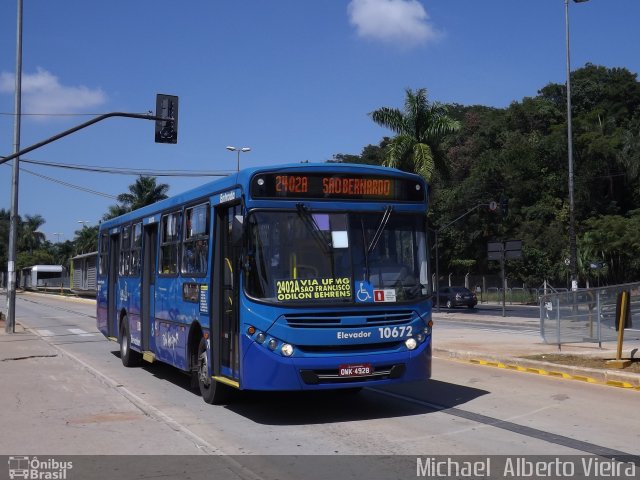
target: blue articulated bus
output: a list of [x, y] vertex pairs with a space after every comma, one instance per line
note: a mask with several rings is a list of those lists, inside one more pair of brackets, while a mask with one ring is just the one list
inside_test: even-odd
[[350, 389], [430, 378], [431, 368], [431, 299], [426, 228], [428, 186], [421, 177], [389, 168], [341, 164], [298, 164], [245, 170], [100, 224], [97, 288], [97, 328], [108, 338], [119, 343], [123, 365], [136, 366], [141, 360], [166, 362], [192, 375], [207, 403], [225, 403], [233, 390], [299, 390]]

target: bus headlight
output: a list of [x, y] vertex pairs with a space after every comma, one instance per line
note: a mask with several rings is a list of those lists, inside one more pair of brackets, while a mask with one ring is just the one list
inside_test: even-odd
[[277, 340], [276, 340], [272, 338], [268, 343], [268, 345], [269, 349], [274, 350], [275, 350], [278, 344]]
[[423, 342], [425, 338], [424, 334], [417, 334], [415, 337], [415, 338], [419, 343]]
[[256, 336], [255, 338], [257, 343], [262, 344], [263, 344], [266, 339], [266, 335], [262, 332], [259, 332]]
[[417, 343], [416, 339], [413, 338], [409, 338], [405, 340], [405, 344], [408, 350], [413, 350], [417, 347]]
[[429, 335], [431, 335], [432, 331], [433, 321], [431, 320], [429, 320], [426, 327], [423, 330], [424, 334], [428, 336]]
[[293, 346], [289, 344], [283, 344], [281, 348], [281, 351], [284, 356], [288, 357], [292, 355], [294, 350]]

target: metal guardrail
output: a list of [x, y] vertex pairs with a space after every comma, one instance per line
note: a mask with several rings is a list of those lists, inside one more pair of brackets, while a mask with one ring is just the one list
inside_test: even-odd
[[561, 345], [568, 343], [581, 343], [588, 342], [601, 344], [606, 341], [613, 341], [617, 340], [616, 323], [616, 309], [618, 294], [624, 291], [630, 292], [630, 315], [634, 329], [640, 328], [640, 283], [620, 285], [555, 293], [540, 296], [540, 332], [545, 343]]

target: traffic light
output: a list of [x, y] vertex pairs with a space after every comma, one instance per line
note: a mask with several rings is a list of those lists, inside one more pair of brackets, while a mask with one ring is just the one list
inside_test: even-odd
[[508, 197], [502, 195], [500, 199], [500, 205], [502, 217], [503, 219], [507, 217], [508, 215]]
[[171, 120], [156, 120], [155, 129], [155, 143], [166, 143], [175, 144], [177, 143], [178, 121], [178, 97], [169, 95], [158, 94], [156, 98], [156, 116], [173, 119]]

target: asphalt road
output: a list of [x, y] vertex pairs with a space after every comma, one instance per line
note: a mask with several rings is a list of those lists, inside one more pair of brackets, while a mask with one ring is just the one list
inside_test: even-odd
[[[440, 308], [434, 307], [434, 312], [438, 314], [454, 314], [459, 315], [488, 316], [502, 316], [503, 310], [502, 304], [494, 303], [482, 303], [473, 308], [459, 307], [448, 309], [444, 306], [440, 306]], [[539, 319], [540, 313], [539, 305], [531, 305], [511, 304], [507, 303], [504, 308], [505, 318], [510, 318], [514, 317], [535, 319]]]
[[[132, 392], [139, 401], [138, 408], [152, 412], [157, 421], [170, 423], [203, 444], [205, 451], [230, 455], [496, 455], [567, 455], [596, 454], [608, 456], [640, 455], [640, 416], [637, 416], [638, 392], [533, 375], [434, 358], [432, 380], [383, 389], [367, 389], [357, 395], [350, 396], [338, 393], [306, 394], [246, 392], [229, 406], [207, 406], [190, 386], [189, 379], [173, 368], [157, 363], [133, 369], [124, 369], [118, 357], [118, 345], [103, 338], [95, 329], [95, 312], [93, 303], [33, 295], [18, 295], [16, 319], [76, 361]], [[474, 329], [464, 322], [449, 322], [445, 328], [455, 328], [473, 335]], [[535, 334], [534, 330], [525, 326], [519, 334]], [[110, 454], [96, 444], [94, 454]]]

